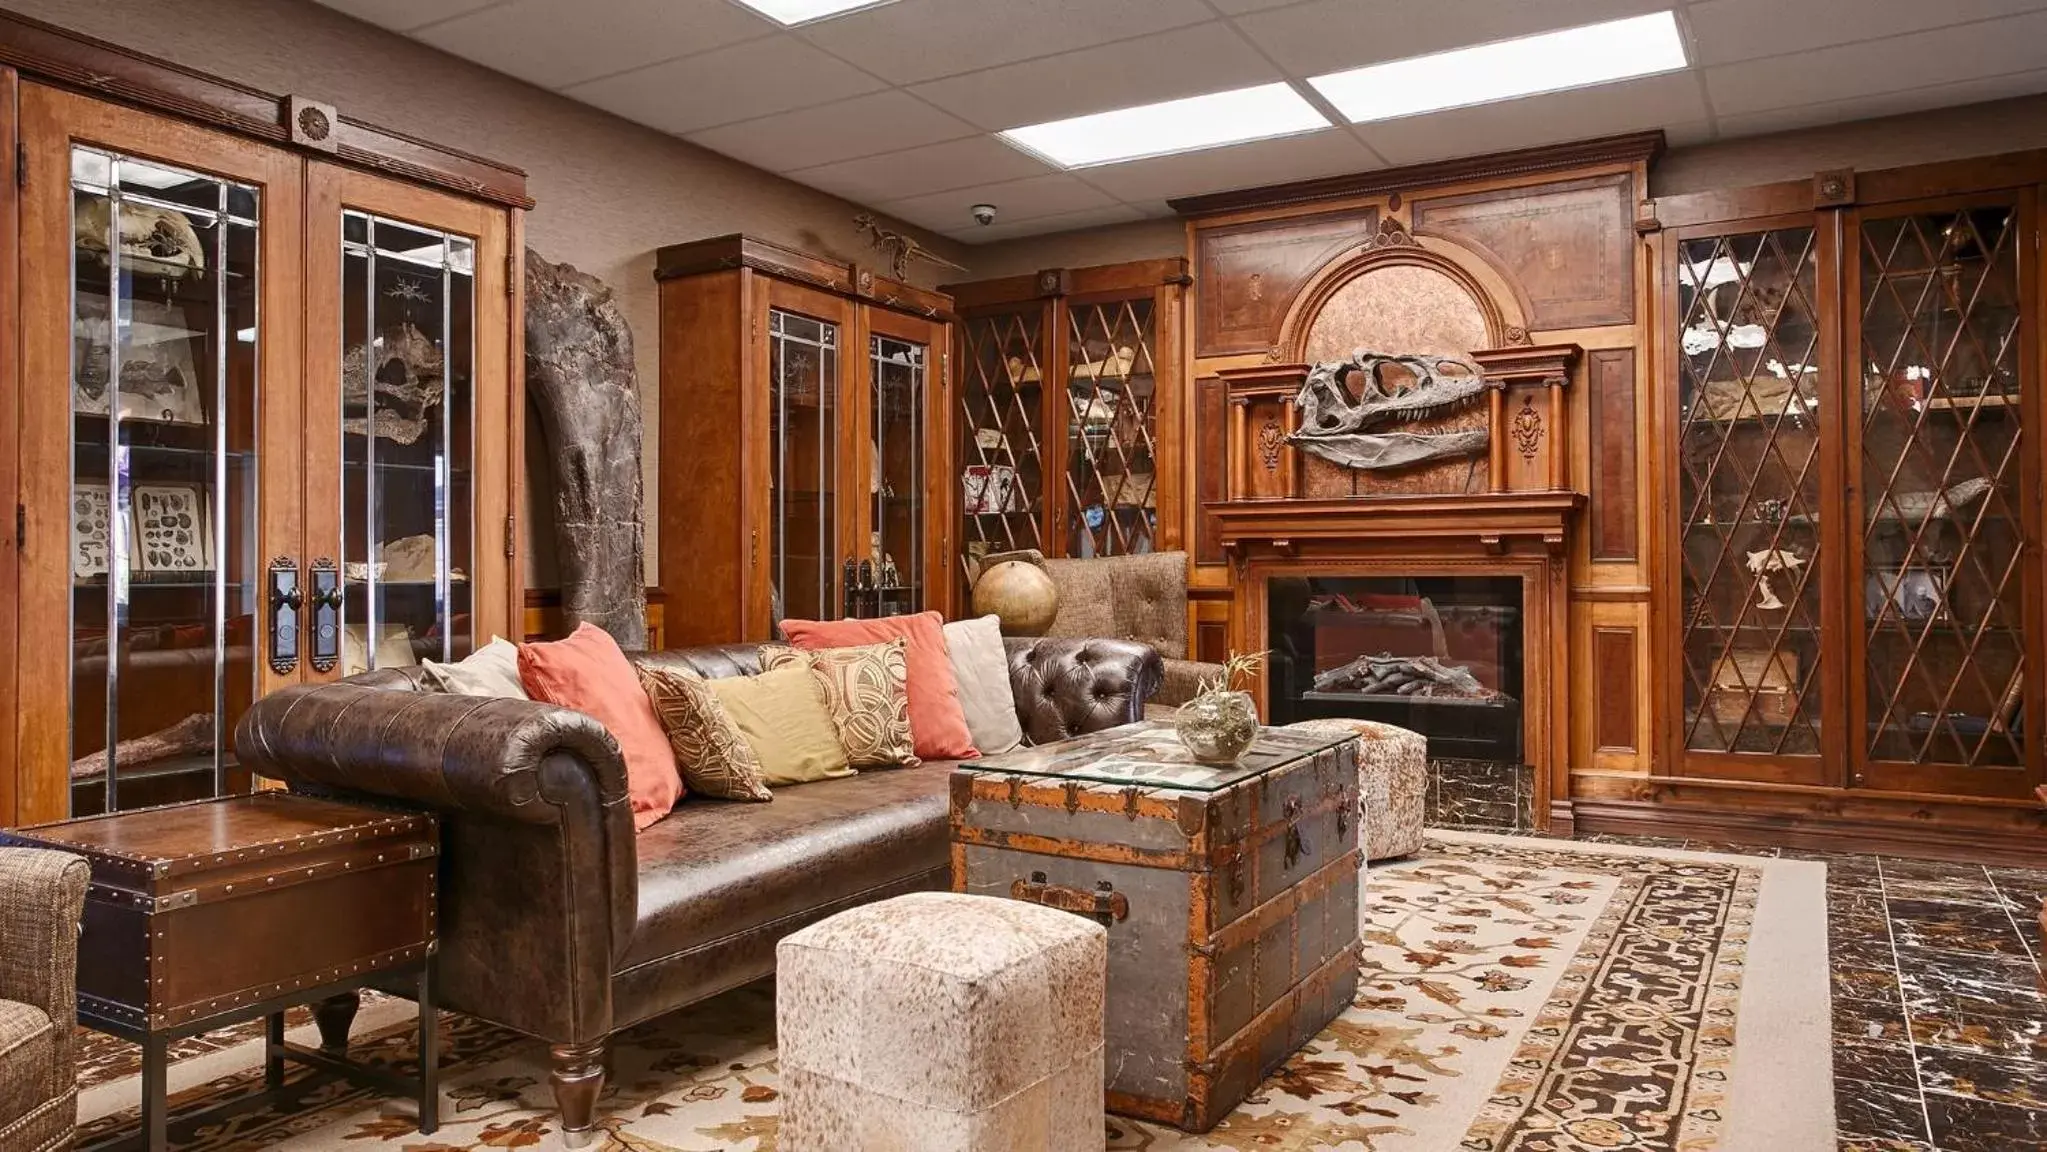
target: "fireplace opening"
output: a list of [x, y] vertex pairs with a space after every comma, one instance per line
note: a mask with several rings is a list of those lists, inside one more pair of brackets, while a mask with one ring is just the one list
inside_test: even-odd
[[1523, 585], [1516, 577], [1424, 576], [1275, 577], [1268, 580], [1269, 707], [1274, 725], [1322, 718], [1356, 718], [1388, 723], [1420, 733], [1428, 740], [1431, 761], [1466, 760], [1518, 766], [1523, 763]]

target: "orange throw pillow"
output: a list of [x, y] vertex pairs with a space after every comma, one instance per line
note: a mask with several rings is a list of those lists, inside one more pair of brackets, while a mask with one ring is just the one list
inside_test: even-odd
[[942, 629], [942, 616], [934, 610], [915, 615], [830, 621], [783, 620], [781, 627], [784, 637], [798, 648], [816, 650], [885, 643], [899, 637], [907, 641], [907, 683], [909, 718], [915, 754], [925, 760], [959, 760], [979, 756], [959, 699], [957, 682]]
[[602, 723], [619, 745], [625, 765], [635, 827], [642, 831], [664, 817], [685, 794], [672, 747], [633, 667], [610, 634], [585, 621], [571, 636], [561, 641], [526, 643], [519, 647], [518, 664], [521, 683], [532, 699], [583, 712]]

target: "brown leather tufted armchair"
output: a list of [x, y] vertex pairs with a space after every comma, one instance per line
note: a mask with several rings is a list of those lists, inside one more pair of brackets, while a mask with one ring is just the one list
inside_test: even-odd
[[[236, 732], [242, 764], [304, 792], [418, 805], [442, 813], [439, 985], [444, 1005], [550, 1041], [565, 1139], [576, 1145], [590, 1138], [608, 1038], [614, 1032], [770, 974], [779, 938], [844, 908], [909, 891], [949, 887], [948, 762], [785, 788], [764, 805], [689, 798], [645, 833], [633, 833], [622, 761], [610, 734], [585, 714], [532, 702], [437, 694], [424, 688], [415, 670], [386, 670], [327, 685], [287, 688], [254, 704]], [[1163, 677], [1159, 655], [1143, 645], [1117, 640], [1041, 639], [1008, 641], [1010, 671], [1023, 733], [1034, 744], [1135, 721]], [[643, 665], [690, 668], [710, 678], [758, 672], [756, 646], [730, 645], [635, 655]], [[333, 1020], [343, 1040], [351, 1010], [344, 1004], [319, 1014], [324, 1034]]]
[[1085, 559], [1046, 559], [1043, 565], [1059, 590], [1059, 612], [1047, 634], [1056, 637], [1116, 637], [1151, 645], [1163, 659], [1164, 680], [1153, 705], [1174, 708], [1191, 700], [1201, 680], [1221, 675], [1222, 666], [1188, 659], [1188, 556], [1183, 550], [1126, 556]]

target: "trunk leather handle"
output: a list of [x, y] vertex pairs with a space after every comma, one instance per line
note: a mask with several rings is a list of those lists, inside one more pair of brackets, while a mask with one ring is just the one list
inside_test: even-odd
[[1046, 872], [1033, 872], [1028, 880], [1018, 880], [1011, 883], [1010, 894], [1012, 898], [1040, 904], [1047, 907], [1092, 918], [1107, 928], [1128, 918], [1130, 905], [1125, 894], [1114, 891], [1112, 881], [1098, 881], [1096, 890], [1092, 892], [1047, 883]]

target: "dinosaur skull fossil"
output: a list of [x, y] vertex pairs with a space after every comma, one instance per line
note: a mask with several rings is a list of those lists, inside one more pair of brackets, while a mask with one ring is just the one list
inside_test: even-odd
[[[190, 220], [182, 212], [140, 204], [123, 203], [119, 212], [118, 248], [124, 259], [143, 261], [146, 272], [173, 280], [205, 270], [204, 246]], [[109, 236], [113, 232], [110, 203], [101, 197], [81, 197], [76, 204], [74, 223], [75, 242], [79, 248], [105, 256], [110, 250]]]
[[[1322, 363], [1311, 370], [1297, 397], [1302, 425], [1287, 440], [1346, 468], [1389, 469], [1446, 457], [1483, 453], [1490, 440], [1485, 428], [1416, 433], [1383, 429], [1387, 424], [1415, 422], [1451, 413], [1475, 403], [1490, 387], [1475, 364], [1454, 358], [1423, 355], [1389, 355], [1358, 349], [1346, 360]], [[1351, 383], [1353, 375], [1359, 376], [1354, 396]]]
[[433, 340], [408, 322], [387, 331], [370, 349], [358, 344], [345, 354], [343, 368], [343, 403], [352, 414], [343, 419], [346, 432], [367, 433], [373, 425], [369, 410], [374, 392], [374, 435], [405, 445], [414, 444], [429, 427], [431, 409], [441, 401], [445, 386], [443, 353]]

